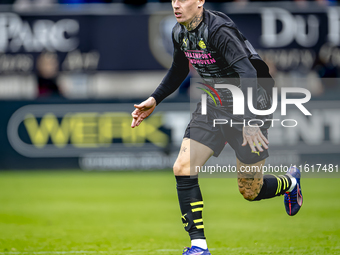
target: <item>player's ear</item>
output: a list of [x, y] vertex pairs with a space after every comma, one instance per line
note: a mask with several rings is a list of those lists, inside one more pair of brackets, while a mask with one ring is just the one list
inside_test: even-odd
[[203, 6], [205, 2], [205, 0], [198, 0], [199, 4], [198, 6], [199, 8], [203, 7]]

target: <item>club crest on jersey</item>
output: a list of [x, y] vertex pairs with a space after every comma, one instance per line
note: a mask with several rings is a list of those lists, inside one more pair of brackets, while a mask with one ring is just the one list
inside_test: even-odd
[[198, 44], [200, 48], [205, 49], [206, 47], [206, 46], [203, 40], [200, 40]]

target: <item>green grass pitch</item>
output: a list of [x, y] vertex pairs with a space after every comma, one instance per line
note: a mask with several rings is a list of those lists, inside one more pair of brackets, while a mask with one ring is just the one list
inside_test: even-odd
[[[19, 171], [15, 172], [0, 172], [0, 254], [140, 254], [158, 254], [162, 255], [181, 254], [182, 248], [191, 244], [188, 237], [182, 226], [175, 186], [175, 180], [171, 172], [93, 172], [69, 171]], [[257, 202], [247, 202], [238, 192], [236, 179], [201, 178], [200, 182], [205, 204], [203, 213], [207, 241], [213, 255], [240, 254], [340, 254], [340, 179], [302, 179], [304, 204], [300, 212], [294, 217], [287, 216], [283, 204], [283, 197]]]

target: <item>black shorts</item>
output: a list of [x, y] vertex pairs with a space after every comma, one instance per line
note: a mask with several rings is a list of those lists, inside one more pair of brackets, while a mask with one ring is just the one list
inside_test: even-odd
[[[184, 138], [189, 138], [205, 145], [213, 150], [215, 158], [219, 155], [227, 143], [232, 147], [235, 152], [237, 158], [242, 162], [246, 164], [254, 164], [268, 157], [268, 150], [262, 147], [264, 151], [262, 152], [254, 152], [253, 153], [248, 143], [246, 146], [242, 146], [243, 140], [243, 133], [242, 131], [243, 125], [234, 125], [232, 128], [229, 124], [221, 125], [217, 125], [213, 126], [213, 119], [225, 119], [229, 121], [232, 119], [230, 113], [226, 113], [223, 109], [208, 106], [208, 115], [201, 115], [201, 106], [199, 102], [196, 109], [194, 112], [185, 132]], [[268, 138], [268, 129], [260, 129], [266, 138]]]

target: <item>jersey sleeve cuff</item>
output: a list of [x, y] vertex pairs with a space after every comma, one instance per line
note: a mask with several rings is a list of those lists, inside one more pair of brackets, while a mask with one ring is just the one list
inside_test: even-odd
[[156, 103], [157, 106], [162, 100], [161, 99], [157, 94], [154, 93], [149, 96], [152, 97], [155, 99]]

